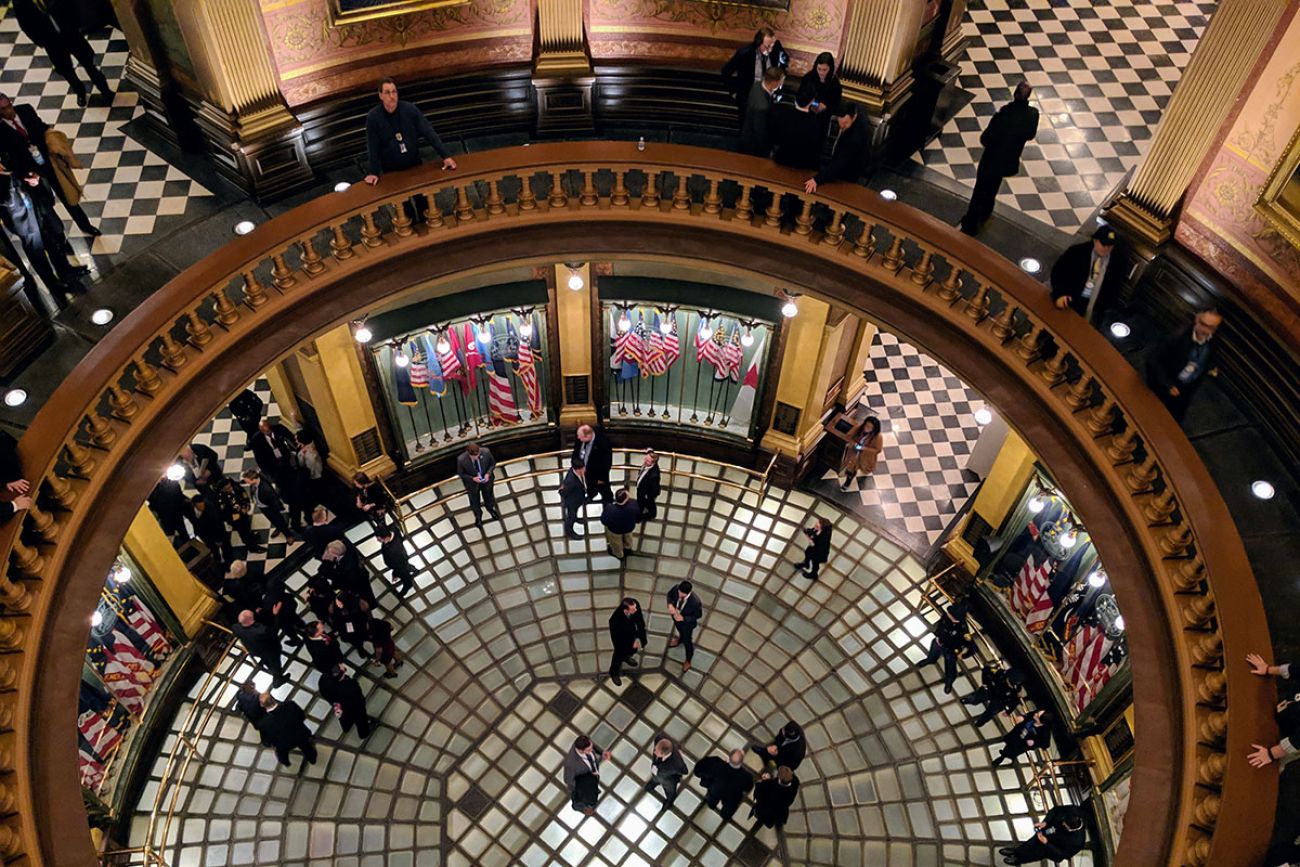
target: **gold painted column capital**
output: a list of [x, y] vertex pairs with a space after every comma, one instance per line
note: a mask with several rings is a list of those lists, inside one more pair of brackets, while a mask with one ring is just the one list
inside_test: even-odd
[[844, 96], [865, 106], [873, 116], [895, 112], [910, 92], [913, 81], [911, 69], [912, 54], [918, 40], [925, 7], [925, 3], [894, 0], [854, 0], [842, 42], [839, 70]]
[[1165, 243], [1172, 235], [1177, 209], [1197, 170], [1212, 147], [1261, 52], [1286, 7], [1289, 0], [1222, 0], [1205, 30], [1165, 110], [1149, 150], [1118, 199], [1107, 212], [1107, 219], [1130, 231], [1152, 247]]
[[584, 34], [583, 0], [537, 0], [538, 32], [537, 52], [533, 76], [543, 78], [570, 78], [590, 75], [592, 71], [591, 62], [586, 49]]

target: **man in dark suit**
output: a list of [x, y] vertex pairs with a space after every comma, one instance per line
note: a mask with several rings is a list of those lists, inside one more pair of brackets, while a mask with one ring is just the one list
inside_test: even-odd
[[292, 533], [285, 519], [284, 512], [285, 506], [273, 483], [268, 479], [263, 478], [260, 470], [250, 469], [243, 472], [242, 477], [244, 483], [247, 487], [249, 500], [259, 509], [272, 525], [273, 529], [272, 537], [281, 536], [290, 537]]
[[266, 714], [261, 705], [261, 696], [256, 687], [250, 680], [241, 684], [235, 698], [236, 709], [255, 727]]
[[636, 503], [640, 511], [639, 522], [643, 523], [653, 520], [657, 517], [657, 499], [661, 491], [661, 472], [658, 466], [658, 458], [653, 449], [647, 449], [643, 461], [643, 465], [638, 474], [636, 485]]
[[871, 141], [870, 123], [858, 120], [858, 107], [852, 103], [845, 103], [835, 121], [840, 131], [830, 159], [817, 175], [805, 182], [804, 188], [807, 193], [815, 193], [821, 185], [837, 181], [856, 182], [863, 172], [870, 151]]
[[683, 645], [685, 656], [682, 669], [684, 673], [691, 669], [694, 651], [693, 632], [702, 614], [702, 605], [698, 596], [694, 594], [692, 584], [688, 581], [684, 581], [667, 592], [667, 610], [674, 623], [676, 632], [669, 641], [669, 648]]
[[803, 531], [811, 543], [804, 549], [804, 559], [794, 567], [802, 575], [812, 580], [816, 580], [821, 565], [828, 561], [831, 541], [832, 527], [828, 519], [817, 517], [812, 527], [807, 528]]
[[457, 472], [465, 487], [474, 517], [476, 527], [482, 528], [482, 508], [484, 504], [494, 520], [501, 520], [496, 504], [493, 489], [493, 473], [496, 463], [489, 449], [482, 447], [477, 442], [471, 442], [457, 460]]
[[229, 531], [216, 504], [201, 495], [195, 494], [190, 500], [194, 514], [194, 524], [195, 534], [204, 544], [221, 565], [229, 565], [233, 560], [233, 552]]
[[713, 755], [698, 762], [693, 772], [705, 790], [705, 802], [720, 812], [724, 819], [730, 819], [754, 784], [753, 774], [744, 766], [744, 749], [734, 749], [726, 760]]
[[259, 469], [282, 485], [293, 477], [295, 468], [294, 460], [297, 453], [297, 444], [294, 434], [281, 423], [273, 423], [266, 417], [259, 420], [257, 431], [249, 437], [249, 446]]
[[279, 702], [269, 693], [262, 696], [262, 706], [266, 713], [257, 726], [263, 745], [273, 747], [280, 765], [290, 765], [290, 753], [295, 749], [301, 750], [304, 758], [300, 770], [308, 764], [315, 764], [318, 755], [311, 734], [306, 725], [306, 715], [302, 708], [292, 701]]
[[806, 757], [807, 745], [802, 727], [792, 721], [787, 721], [783, 727], [777, 732], [772, 742], [766, 745], [752, 745], [751, 749], [759, 756], [768, 772], [774, 771], [778, 766], [785, 766], [795, 771]]
[[612, 501], [612, 490], [610, 486], [610, 476], [613, 460], [612, 447], [603, 431], [584, 424], [577, 429], [577, 441], [572, 455], [582, 459], [585, 470], [585, 482], [587, 489], [587, 500], [592, 502], [598, 495], [603, 504]]
[[1027, 82], [1021, 81], [1016, 86], [1013, 100], [999, 110], [990, 121], [980, 140], [983, 150], [977, 171], [976, 182], [966, 214], [962, 218], [960, 226], [962, 232], [974, 236], [992, 213], [997, 195], [1004, 178], [1019, 174], [1020, 161], [1025, 145], [1036, 136], [1039, 117], [1038, 111], [1028, 103], [1031, 89]]
[[648, 639], [643, 615], [636, 600], [630, 597], [623, 599], [619, 607], [611, 615], [608, 622], [613, 648], [613, 657], [608, 672], [614, 685], [621, 685], [620, 675], [622, 666], [626, 664], [634, 667], [638, 665], [635, 656], [637, 650], [644, 648]]
[[157, 519], [161, 528], [172, 539], [173, 543], [179, 545], [189, 540], [190, 536], [186, 526], [187, 519], [192, 527], [196, 522], [193, 506], [183, 492], [179, 482], [170, 479], [164, 475], [156, 485], [147, 500], [147, 504]]
[[[0, 225], [18, 238], [32, 268], [60, 307], [66, 306], [70, 295], [83, 289], [80, 279], [87, 269], [69, 263], [70, 248], [61, 222], [54, 210], [54, 195], [38, 173], [23, 177], [9, 171], [7, 164], [0, 164]], [[9, 159], [1, 156], [0, 161]]]
[[239, 536], [242, 543], [251, 552], [261, 552], [265, 550], [258, 542], [251, 525], [252, 505], [246, 494], [234, 485], [233, 481], [227, 477], [222, 477], [216, 487], [215, 499], [223, 518]]
[[1015, 762], [1020, 756], [1035, 749], [1044, 750], [1050, 745], [1051, 735], [1050, 727], [1053, 718], [1049, 710], [1037, 709], [1024, 716], [1017, 715], [1013, 717], [1014, 728], [1004, 736], [1001, 754], [991, 763], [995, 768], [1005, 761]]
[[5, 94], [0, 94], [0, 152], [6, 165], [18, 176], [24, 177], [34, 174], [41, 176], [62, 202], [78, 227], [93, 238], [102, 234], [91, 222], [79, 203], [71, 202], [58, 180], [46, 137], [49, 127], [31, 106], [26, 104], [16, 105]]
[[1019, 705], [1024, 677], [1020, 672], [1014, 669], [1007, 669], [999, 659], [983, 667], [981, 675], [981, 686], [961, 699], [962, 704], [969, 705], [985, 704], [985, 708], [975, 720], [973, 725], [980, 727], [990, 721], [1000, 712], [1012, 713]]
[[563, 514], [564, 531], [567, 538], [572, 539], [583, 538], [575, 531], [579, 513], [587, 501], [587, 490], [585, 466], [582, 457], [572, 457], [570, 469], [565, 473], [561, 484], [560, 492]]
[[338, 541], [351, 549], [352, 543], [347, 538], [342, 528], [331, 521], [329, 511], [323, 506], [317, 505], [312, 512], [312, 523], [301, 531], [302, 537], [316, 557], [320, 557], [331, 542]]
[[387, 568], [391, 570], [392, 578], [397, 584], [398, 597], [404, 597], [415, 584], [415, 573], [404, 545], [403, 539], [388, 525], [384, 525], [376, 533], [381, 546], [380, 551], [382, 560]]
[[572, 749], [566, 754], [563, 765], [563, 779], [573, 808], [589, 816], [594, 814], [599, 795], [599, 771], [600, 761], [610, 759], [610, 751], [596, 749], [588, 736], [579, 736], [574, 742]]
[[657, 787], [662, 787], [664, 795], [665, 807], [671, 806], [675, 800], [681, 779], [687, 774], [688, 768], [675, 744], [662, 733], [657, 733], [653, 739], [653, 748], [651, 753], [652, 777], [645, 787], [647, 791], [652, 791]]
[[774, 106], [779, 91], [784, 81], [784, 70], [778, 67], [769, 67], [764, 73], [760, 85], [750, 90], [739, 137], [739, 152], [766, 158], [770, 157], [776, 140]]
[[927, 656], [915, 665], [919, 668], [937, 661], [942, 657], [944, 661], [944, 694], [950, 694], [953, 690], [953, 684], [957, 675], [958, 659], [973, 652], [975, 647], [972, 641], [970, 628], [967, 622], [967, 608], [963, 602], [947, 606], [943, 615], [933, 629], [933, 638]]
[[754, 830], [763, 827], [781, 829], [788, 820], [789, 810], [797, 797], [799, 782], [790, 768], [781, 765], [776, 771], [775, 775], [764, 773], [755, 788], [755, 803], [750, 815], [755, 819]]
[[336, 666], [344, 663], [344, 655], [337, 638], [323, 621], [316, 621], [310, 625], [303, 644], [307, 650], [313, 666], [323, 677]]
[[1005, 856], [1003, 864], [1014, 865], [1026, 864], [1046, 860], [1057, 862], [1063, 861], [1082, 851], [1086, 844], [1086, 833], [1084, 829], [1084, 816], [1080, 807], [1072, 805], [1059, 805], [1051, 808], [1040, 822], [1036, 823], [1034, 834], [1026, 841], [1014, 847], [1004, 847], [999, 852]]
[[263, 601], [264, 618], [277, 630], [278, 635], [287, 640], [292, 647], [300, 647], [308, 630], [307, 624], [299, 612], [297, 596], [286, 587], [283, 572], [278, 577], [268, 578], [266, 591]]
[[341, 541], [336, 540], [329, 543], [322, 555], [320, 574], [327, 578], [336, 591], [344, 591], [355, 595], [366, 602], [372, 609], [377, 607], [377, 600], [370, 582], [370, 578], [356, 549], [350, 548]]
[[192, 486], [203, 490], [212, 485], [223, 476], [223, 464], [216, 452], [211, 448], [195, 441], [182, 449], [179, 459], [185, 469], [187, 481]]
[[1058, 309], [1072, 309], [1092, 323], [1101, 322], [1118, 278], [1110, 267], [1117, 237], [1114, 230], [1108, 226], [1102, 226], [1095, 231], [1091, 241], [1073, 245], [1064, 251], [1051, 268], [1050, 281], [1052, 296]]
[[1217, 310], [1209, 308], [1197, 313], [1191, 326], [1157, 348], [1148, 359], [1146, 365], [1146, 377], [1149, 386], [1165, 405], [1176, 420], [1181, 421], [1193, 396], [1206, 375], [1215, 375], [1213, 338], [1223, 319]]
[[262, 664], [273, 676], [273, 684], [278, 685], [286, 682], [282, 659], [282, 649], [277, 631], [263, 622], [259, 622], [252, 610], [246, 609], [239, 613], [237, 623], [232, 626], [232, 632], [243, 644], [248, 652], [258, 658]]
[[73, 56], [82, 65], [95, 87], [110, 101], [115, 96], [104, 75], [97, 65], [94, 51], [80, 31], [78, 5], [72, 0], [13, 0], [12, 8], [20, 28], [30, 40], [45, 51], [56, 73], [65, 79], [76, 96], [78, 105], [84, 107], [87, 103], [87, 90], [76, 74], [72, 61]]
[[639, 510], [626, 488], [620, 488], [612, 502], [606, 504], [602, 510], [601, 521], [605, 528], [605, 535], [611, 555], [622, 562], [630, 554], [635, 553], [632, 548], [634, 531], [639, 520]]
[[789, 59], [773, 29], [765, 26], [757, 30], [751, 42], [737, 49], [721, 70], [726, 88], [736, 102], [740, 117], [743, 122], [751, 90], [759, 82], [769, 68], [778, 68], [784, 71], [788, 67]]
[[229, 406], [232, 415], [245, 433], [251, 439], [258, 432], [260, 421], [262, 420], [265, 403], [259, 395], [251, 388], [246, 388], [232, 400]]
[[371, 721], [367, 713], [365, 695], [356, 679], [349, 676], [344, 664], [337, 664], [321, 676], [319, 686], [323, 698], [332, 705], [333, 714], [339, 719], [344, 734], [348, 733], [355, 723], [359, 737], [364, 740], [371, 733]]

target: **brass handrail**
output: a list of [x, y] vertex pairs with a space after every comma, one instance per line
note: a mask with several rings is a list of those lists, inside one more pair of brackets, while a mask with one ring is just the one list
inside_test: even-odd
[[[1254, 820], [1276, 798], [1276, 779], [1255, 773], [1244, 759], [1251, 743], [1274, 734], [1270, 703], [1248, 671], [1223, 663], [1267, 642], [1268, 628], [1243, 546], [1224, 502], [1191, 445], [1127, 363], [1079, 318], [1055, 311], [1040, 285], [985, 247], [921, 214], [854, 185], [827, 185], [811, 196], [803, 191], [804, 174], [752, 158], [674, 144], [638, 151], [630, 143], [566, 142], [468, 155], [453, 175], [428, 166], [328, 195], [275, 218], [184, 272], [141, 304], [91, 350], [38, 415], [19, 446], [20, 458], [37, 491], [37, 507], [0, 529], [0, 595], [5, 617], [24, 617], [22, 639], [3, 660], [17, 694], [14, 726], [19, 742], [45, 745], [15, 756], [16, 813], [0, 836], [0, 854], [66, 867], [84, 864], [86, 846], [47, 827], [79, 816], [56, 791], [75, 782], [75, 759], [60, 757], [34, 719], [59, 719], [58, 694], [75, 649], [49, 619], [82, 617], [89, 574], [103, 575], [107, 554], [89, 540], [121, 533], [145, 494], [129, 482], [209, 419], [220, 398], [205, 377], [244, 381], [293, 346], [419, 283], [470, 268], [529, 258], [530, 235], [547, 231], [567, 249], [601, 253], [671, 241], [679, 258], [731, 263], [781, 281], [796, 261], [808, 267], [810, 285], [798, 287], [900, 330], [925, 335], [936, 355], [965, 353], [970, 365], [948, 364], [995, 397], [1012, 425], [1027, 428], [1043, 460], [1089, 479], [1071, 499], [1104, 539], [1131, 633], [1151, 631], [1133, 652], [1137, 746], [1132, 823], [1155, 842], [1120, 843], [1119, 863], [1207, 864], [1222, 852], [1251, 853], [1262, 847]], [[417, 226], [398, 208], [389, 224], [382, 210], [417, 193], [437, 203]], [[1231, 695], [1234, 705], [1224, 739], [1203, 743], [1197, 732]], [[1225, 687], [1208, 702], [1198, 694], [1199, 672], [1208, 666], [1223, 671]], [[1215, 795], [1222, 803], [1213, 825], [1197, 819], [1196, 800]], [[692, 190], [691, 179], [703, 178], [707, 191]]]

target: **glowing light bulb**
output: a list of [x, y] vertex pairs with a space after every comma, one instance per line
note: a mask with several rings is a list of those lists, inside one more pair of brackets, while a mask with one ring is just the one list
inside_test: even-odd
[[1114, 622], [1114, 626], [1121, 631], [1125, 630], [1125, 623], [1124, 619], [1122, 615], [1117, 615], [1117, 616]]
[[1041, 269], [1041, 263], [1036, 258], [1030, 257], [1024, 257], [1019, 262], [1019, 266], [1026, 272], [1032, 274], [1038, 273]]
[[898, 198], [897, 194], [894, 190], [886, 188], [881, 190], [879, 194], [884, 199], [888, 201], [894, 201]]
[[124, 566], [119, 564], [113, 569], [112, 576], [113, 580], [119, 584], [125, 583], [129, 581], [131, 577], [130, 571]]
[[351, 184], [346, 181], [341, 181], [336, 183], [333, 188], [335, 192], [343, 192], [350, 188]]
[[1127, 323], [1120, 321], [1116, 321], [1110, 325], [1109, 329], [1112, 336], [1118, 339], [1127, 338], [1131, 333], [1131, 328]]
[[1046, 504], [1044, 499], [1040, 495], [1036, 495], [1029, 500], [1028, 505], [1029, 511], [1034, 514], [1036, 514], [1042, 511]]
[[585, 284], [581, 273], [577, 270], [572, 270], [567, 282], [569, 289], [576, 292], [582, 290]]
[[114, 314], [112, 310], [108, 308], [101, 308], [94, 311], [90, 317], [93, 324], [100, 326], [104, 326], [110, 323], [114, 319]]
[[21, 406], [26, 400], [28, 396], [27, 392], [21, 388], [14, 388], [5, 392], [4, 397], [4, 402], [6, 406], [13, 407]]
[[664, 318], [661, 322], [659, 327], [662, 334], [666, 336], [671, 334], [672, 330], [672, 320], [668, 318]]
[[363, 344], [370, 342], [373, 337], [373, 332], [366, 326], [363, 324], [356, 328], [354, 335], [356, 341]]
[[92, 628], [98, 628], [103, 622], [103, 614], [97, 609], [92, 615], [90, 621]]
[[522, 339], [527, 340], [531, 340], [533, 329], [531, 322], [525, 321], [519, 326], [519, 334]]
[[754, 337], [751, 331], [747, 330], [740, 338], [742, 346], [749, 347], [754, 343]]
[[477, 331], [477, 338], [479, 343], [490, 343], [492, 339], [492, 333], [489, 324], [485, 322], [480, 325]]
[[405, 368], [409, 365], [410, 361], [409, 357], [403, 350], [399, 349], [394, 353], [394, 362], [397, 367]]
[[986, 407], [982, 407], [974, 413], [974, 418], [977, 423], [982, 426], [990, 424], [993, 419], [993, 412]]
[[1072, 528], [1062, 536], [1060, 541], [1063, 548], [1071, 550], [1077, 542], [1077, 534]]
[[166, 471], [166, 478], [175, 482], [179, 481], [185, 477], [185, 468], [180, 462], [169, 465]]
[[444, 334], [437, 339], [435, 347], [437, 352], [440, 354], [447, 354], [450, 350], [450, 344], [444, 332]]
[[255, 227], [255, 223], [249, 220], [241, 220], [234, 225], [233, 231], [238, 235], [245, 235], [250, 233]]
[[1099, 588], [1103, 586], [1106, 580], [1104, 574], [1099, 570], [1095, 570], [1090, 573], [1087, 579], [1087, 583], [1092, 587]]
[[1257, 480], [1251, 483], [1252, 493], [1258, 498], [1262, 500], [1271, 500], [1275, 495], [1275, 487], [1269, 482], [1265, 480]]
[[632, 326], [631, 320], [626, 311], [625, 311], [620, 314], [617, 323], [617, 327], [620, 332], [629, 332]]
[[788, 299], [783, 305], [781, 311], [783, 316], [787, 318], [794, 318], [798, 313], [798, 308], [793, 299]]

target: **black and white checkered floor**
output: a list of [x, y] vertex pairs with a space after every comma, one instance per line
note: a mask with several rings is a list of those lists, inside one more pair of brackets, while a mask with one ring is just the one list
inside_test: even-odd
[[913, 159], [952, 178], [972, 186], [981, 150], [979, 139], [991, 116], [1009, 100], [1015, 84], [1023, 78], [1034, 87], [1033, 99], [1041, 114], [1037, 139], [1025, 148], [1021, 174], [1006, 181], [999, 203], [1069, 233], [1086, 224], [1145, 153], [1174, 88], [1217, 3], [1206, 0], [1108, 0], [987, 0], [970, 4], [966, 26], [972, 39], [958, 84], [974, 96], [932, 143]]
[[128, 53], [127, 44], [121, 33], [113, 30], [111, 38], [90, 38], [103, 72], [116, 93], [111, 105], [95, 94], [86, 108], [79, 107], [66, 81], [55, 75], [47, 57], [20, 31], [12, 14], [0, 19], [0, 56], [4, 57], [0, 78], [0, 90], [16, 102], [32, 105], [46, 122], [67, 134], [85, 168], [78, 173], [84, 188], [83, 208], [103, 234], [94, 239], [81, 235], [58, 204], [74, 248], [88, 266], [94, 261], [87, 254], [110, 257], [119, 252], [126, 236], [153, 234], [160, 221], [183, 214], [192, 198], [212, 195], [205, 187], [129, 136], [122, 127], [144, 113], [137, 92], [119, 89]]

